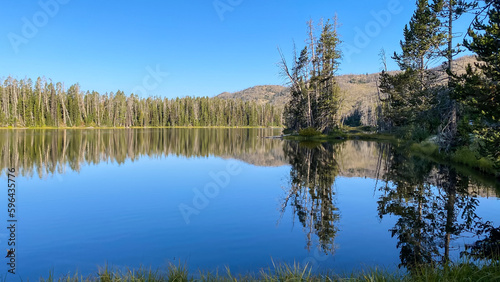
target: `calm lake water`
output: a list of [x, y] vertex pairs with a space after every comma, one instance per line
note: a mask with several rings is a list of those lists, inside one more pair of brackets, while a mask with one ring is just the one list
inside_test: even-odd
[[[277, 262], [309, 264], [316, 271], [332, 270], [343, 272], [377, 266], [393, 270], [410, 268], [416, 263], [440, 262], [447, 258], [458, 259], [467, 244], [472, 244], [487, 235], [487, 230], [478, 236], [477, 232], [500, 224], [499, 184], [495, 180], [420, 159], [398, 151], [389, 144], [360, 141], [348, 141], [340, 143], [302, 143], [261, 137], [281, 134], [279, 129], [140, 129], [96, 130], [0, 130], [0, 158], [3, 212], [0, 244], [6, 249], [9, 235], [7, 228], [7, 168], [16, 168], [16, 276], [24, 280], [47, 276], [51, 270], [56, 276], [77, 272], [85, 276], [106, 265], [121, 270], [143, 266], [164, 269], [170, 263], [186, 263], [193, 274], [199, 269], [211, 271], [229, 266], [233, 273], [257, 272]], [[9, 267], [2, 262], [0, 272], [5, 276]]]

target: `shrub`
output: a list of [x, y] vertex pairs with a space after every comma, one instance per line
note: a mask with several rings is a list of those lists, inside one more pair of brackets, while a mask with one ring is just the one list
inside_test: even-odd
[[315, 129], [316, 128], [308, 127], [310, 128], [306, 128], [299, 131], [299, 135], [302, 136], [308, 137], [321, 135], [321, 132]]
[[482, 171], [487, 172], [495, 172], [494, 164], [492, 161], [484, 157], [480, 157], [479, 153], [470, 149], [467, 147], [460, 147], [452, 156], [452, 160], [459, 163], [472, 167], [478, 168]]
[[439, 146], [431, 142], [422, 142], [420, 143], [415, 143], [410, 146], [411, 150], [418, 152], [426, 156], [431, 156], [435, 157], [437, 156], [439, 152]]

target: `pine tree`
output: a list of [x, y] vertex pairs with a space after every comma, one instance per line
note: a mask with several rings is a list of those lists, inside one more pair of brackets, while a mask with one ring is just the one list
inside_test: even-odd
[[338, 47], [340, 43], [337, 32], [337, 23], [335, 17], [335, 22], [332, 26], [328, 21], [324, 27], [316, 49], [316, 58], [320, 63], [318, 67], [318, 76], [313, 76], [312, 80], [316, 82], [315, 87], [318, 94], [315, 105], [316, 110], [315, 117], [315, 121], [316, 127], [321, 131], [329, 131], [338, 125], [337, 113], [340, 106], [340, 89], [335, 80], [335, 74], [338, 69], [339, 61], [342, 56]]
[[325, 25], [321, 25], [321, 34], [318, 40], [313, 34], [312, 21], [308, 21], [309, 29], [309, 50], [307, 46], [302, 49], [299, 56], [294, 55], [294, 60], [292, 68], [289, 68], [283, 55], [279, 49], [282, 60], [281, 65], [282, 72], [290, 81], [291, 100], [286, 104], [284, 111], [285, 124], [288, 128], [296, 131], [306, 128], [311, 127], [324, 132], [327, 132], [338, 126], [338, 121], [337, 114], [340, 102], [340, 92], [335, 80], [335, 74], [338, 68], [341, 53], [339, 49], [340, 40], [337, 33], [337, 22], [335, 17], [333, 25], [328, 21]]
[[395, 52], [393, 58], [403, 72], [393, 75], [383, 71], [380, 77], [380, 86], [381, 92], [385, 93], [387, 98], [383, 100], [383, 114], [390, 125], [401, 128], [406, 127], [404, 137], [420, 139], [426, 134], [435, 130], [437, 117], [433, 107], [436, 103], [436, 96], [439, 89], [436, 81], [437, 75], [429, 70], [429, 65], [441, 55], [439, 47], [443, 45], [444, 36], [440, 31], [440, 22], [437, 15], [437, 7], [429, 4], [427, 0], [418, 0], [416, 9], [408, 25], [405, 26], [403, 32], [404, 38], [400, 43], [402, 49], [400, 54]]
[[426, 75], [425, 70], [427, 70], [430, 62], [438, 56], [440, 51], [439, 49], [444, 39], [444, 35], [440, 33], [440, 22], [437, 16], [436, 7], [429, 5], [427, 0], [417, 0], [417, 8], [412, 17], [409, 24], [405, 26], [403, 33], [405, 38], [400, 43], [402, 51], [401, 54], [394, 53], [393, 57], [398, 64], [401, 70], [413, 69], [418, 71], [419, 78], [423, 89], [426, 83], [425, 79]]
[[458, 145], [458, 138], [457, 134], [458, 124], [460, 117], [460, 109], [457, 104], [456, 100], [452, 98], [454, 89], [451, 84], [451, 78], [454, 71], [453, 64], [453, 58], [462, 51], [459, 45], [453, 46], [453, 40], [455, 36], [454, 29], [454, 22], [460, 18], [463, 14], [472, 10], [478, 6], [476, 2], [470, 3], [460, 0], [434, 0], [432, 6], [441, 22], [441, 31], [444, 39], [440, 50], [441, 56], [447, 60], [444, 65], [447, 75], [448, 85], [441, 93], [438, 99], [438, 109], [440, 113], [441, 124], [438, 133], [440, 150], [449, 151]]
[[477, 54], [477, 58], [479, 62], [475, 64], [476, 71], [469, 65], [466, 70], [466, 74], [460, 76], [456, 76], [454, 81], [455, 87], [455, 98], [465, 105], [470, 117], [469, 123], [481, 149], [481, 154], [489, 157], [495, 162], [497, 167], [500, 168], [500, 124], [500, 88], [498, 84], [500, 80], [500, 56], [499, 52], [500, 46], [500, 3], [497, 1], [486, 0], [484, 10], [488, 9], [487, 15], [488, 23], [483, 23], [477, 16], [473, 24], [473, 29], [469, 30], [468, 35], [471, 37], [471, 41], [464, 40], [464, 45], [471, 51]]

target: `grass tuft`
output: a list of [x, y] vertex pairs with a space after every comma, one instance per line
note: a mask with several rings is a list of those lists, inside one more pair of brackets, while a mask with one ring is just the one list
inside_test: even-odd
[[261, 280], [266, 282], [291, 281], [311, 281], [312, 279], [311, 267], [306, 266], [302, 267], [297, 263], [290, 265], [282, 263], [275, 263], [273, 259], [272, 263], [273, 265], [273, 269], [269, 268], [269, 270], [267, 271], [262, 270], [260, 274], [261, 274]]
[[312, 267], [307, 265], [276, 263], [272, 260], [272, 266], [259, 272], [257, 276], [251, 274], [234, 276], [228, 267], [223, 275], [218, 272], [205, 272], [199, 271], [197, 275], [190, 275], [186, 265], [178, 265], [170, 264], [165, 271], [142, 268], [123, 272], [111, 269], [106, 265], [103, 269], [99, 269], [96, 275], [84, 278], [77, 275], [62, 277], [56, 280], [51, 272], [46, 280], [39, 279], [44, 282], [98, 282], [159, 282], [173, 281], [177, 282], [190, 281], [216, 282], [221, 281], [225, 282], [250, 281], [280, 282], [291, 281], [337, 281], [370, 282], [381, 281], [385, 282], [400, 281], [494, 281], [500, 281], [500, 263], [497, 259], [478, 262], [463, 261], [458, 263], [449, 263], [439, 267], [427, 266], [417, 267], [410, 272], [398, 271], [391, 271], [375, 268], [339, 275], [335, 273], [312, 273]]

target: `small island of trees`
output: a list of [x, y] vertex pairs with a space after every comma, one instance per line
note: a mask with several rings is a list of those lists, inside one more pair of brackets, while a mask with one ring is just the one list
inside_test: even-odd
[[[435, 145], [437, 154], [455, 155], [463, 163], [471, 162], [480, 163], [483, 169], [500, 174], [500, 99], [498, 83], [500, 79], [500, 29], [500, 2], [494, 1], [417, 0], [415, 12], [403, 31], [404, 39], [400, 42], [401, 50], [392, 56], [400, 68], [397, 72], [388, 73], [385, 52], [380, 52], [384, 69], [380, 75], [378, 84], [379, 96], [377, 119], [377, 131], [394, 135], [400, 139]], [[308, 23], [309, 44], [294, 59], [292, 66], [288, 66], [281, 52], [283, 74], [290, 80], [291, 98], [284, 110], [284, 124], [291, 131], [298, 132], [305, 136], [334, 133], [342, 128], [339, 116], [342, 94], [334, 77], [342, 55], [339, 50], [340, 43], [336, 19], [320, 24], [321, 33], [317, 39], [314, 35], [312, 22]], [[476, 16], [466, 32], [467, 36], [459, 46], [453, 46], [453, 39], [457, 32], [453, 24], [465, 13], [472, 13]], [[453, 67], [454, 57], [463, 51], [463, 47], [474, 53], [478, 62], [467, 67], [465, 73], [458, 73]], [[443, 62], [442, 67], [432, 68], [436, 62]]]

